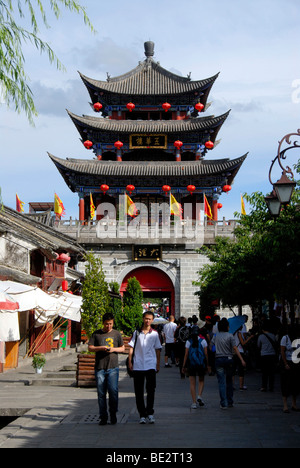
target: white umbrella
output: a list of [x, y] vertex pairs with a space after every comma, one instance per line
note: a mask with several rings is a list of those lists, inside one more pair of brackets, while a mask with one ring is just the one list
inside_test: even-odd
[[158, 317], [153, 320], [153, 325], [164, 324], [168, 323], [170, 322], [162, 317]]
[[2, 291], [0, 291], [0, 310], [7, 311], [17, 311], [19, 308], [19, 304], [11, 297], [6, 293]]

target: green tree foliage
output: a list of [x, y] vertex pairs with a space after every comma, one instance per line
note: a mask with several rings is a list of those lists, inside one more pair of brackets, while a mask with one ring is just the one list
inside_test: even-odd
[[141, 326], [142, 324], [143, 306], [142, 308], [143, 297], [143, 293], [139, 281], [135, 278], [129, 278], [128, 283], [123, 299], [123, 311], [122, 315], [118, 318], [118, 326], [124, 333], [126, 335], [130, 336], [136, 328]]
[[82, 297], [83, 301], [82, 308], [82, 325], [88, 337], [91, 337], [94, 332], [102, 326], [102, 317], [109, 310], [110, 302], [109, 291], [107, 282], [106, 282], [101, 259], [96, 257], [90, 252], [86, 257], [87, 262], [85, 276], [85, 280], [83, 286]]
[[[122, 331], [121, 322], [122, 312], [123, 314], [122, 305], [122, 300], [120, 297], [116, 297], [112, 296], [110, 299], [110, 311], [114, 316], [115, 328], [121, 331]], [[110, 288], [110, 291], [116, 296], [120, 294], [120, 288], [118, 283], [117, 282], [113, 282], [109, 284]]]
[[[33, 123], [33, 117], [37, 115], [32, 92], [28, 84], [29, 79], [25, 71], [25, 58], [23, 52], [23, 47], [24, 43], [30, 43], [41, 53], [47, 53], [50, 63], [55, 63], [59, 70], [64, 70], [63, 66], [48, 43], [42, 40], [39, 36], [39, 20], [44, 25], [49, 28], [47, 17], [45, 10], [46, 4], [50, 6], [56, 18], [59, 19], [61, 12], [60, 7], [62, 6], [72, 12], [82, 15], [85, 23], [93, 31], [93, 27], [87, 15], [84, 7], [74, 0], [36, 0], [35, 4], [30, 0], [0, 0], [0, 96], [9, 107], [13, 106], [17, 112], [24, 110], [30, 122]], [[24, 18], [30, 19], [31, 25], [30, 30], [24, 28], [21, 23]]]
[[[200, 311], [210, 311], [212, 300], [221, 299], [224, 305], [231, 307], [245, 305], [254, 305], [263, 300], [287, 300], [291, 304], [300, 299], [300, 243], [299, 239], [300, 225], [299, 192], [300, 194], [299, 182], [290, 205], [284, 208], [278, 218], [274, 219], [268, 212], [262, 193], [255, 193], [250, 196], [245, 194], [245, 198], [252, 208], [250, 214], [246, 216], [237, 214], [240, 218], [240, 223], [235, 232], [235, 241], [221, 238], [216, 240], [216, 245], [210, 248], [205, 247], [199, 251], [208, 256], [211, 263], [199, 272], [199, 280], [195, 284], [199, 286]], [[300, 171], [299, 161], [296, 168], [298, 174]]]

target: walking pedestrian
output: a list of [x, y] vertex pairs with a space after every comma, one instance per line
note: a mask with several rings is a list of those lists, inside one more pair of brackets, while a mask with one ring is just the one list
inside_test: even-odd
[[[245, 360], [246, 348], [249, 342], [253, 339], [253, 335], [247, 333], [246, 324], [248, 320], [248, 316], [244, 316], [246, 317], [246, 321], [242, 328], [235, 333], [234, 334], [235, 341], [235, 345], [238, 349], [244, 361]], [[239, 387], [240, 391], [244, 391], [248, 389], [245, 384], [245, 367], [241, 363], [239, 358], [235, 353], [234, 358], [234, 375], [238, 374], [239, 380]]]
[[[162, 348], [158, 333], [151, 328], [152, 323], [155, 315], [151, 312], [145, 312], [143, 316], [143, 324], [140, 331], [135, 331], [129, 344], [130, 348], [129, 353], [129, 368], [133, 373], [136, 402], [137, 407], [140, 417], [140, 424], [146, 424], [147, 421], [151, 424], [155, 423], [154, 412], [154, 406], [156, 383], [156, 375], [160, 369], [160, 354]], [[145, 406], [144, 394], [145, 382], [146, 382], [147, 401]], [[132, 360], [134, 350], [134, 360]]]
[[106, 425], [108, 422], [107, 399], [107, 391], [109, 396], [109, 403], [110, 421], [113, 425], [117, 423], [118, 402], [119, 398], [118, 386], [119, 378], [118, 354], [125, 351], [122, 337], [119, 331], [113, 329], [114, 323], [114, 316], [110, 313], [106, 313], [103, 317], [103, 325], [102, 329], [98, 330], [94, 333], [89, 341], [88, 350], [96, 353], [95, 370], [100, 418], [99, 425]]
[[257, 346], [260, 352], [260, 359], [262, 375], [262, 382], [261, 391], [265, 392], [269, 389], [272, 393], [274, 390], [275, 376], [276, 370], [276, 366], [278, 362], [278, 351], [279, 349], [278, 344], [276, 341], [276, 337], [271, 331], [271, 325], [270, 321], [266, 321], [263, 326], [262, 334], [259, 335], [257, 343]]
[[168, 368], [172, 367], [169, 363], [168, 361], [169, 357], [174, 365], [175, 361], [175, 340], [174, 335], [177, 328], [177, 326], [175, 322], [175, 317], [171, 315], [169, 321], [169, 323], [165, 324], [163, 329], [163, 333], [165, 340], [165, 367]]
[[299, 412], [300, 410], [297, 406], [297, 397], [300, 392], [300, 364], [298, 363], [298, 359], [293, 359], [293, 356], [296, 350], [295, 344], [299, 345], [299, 337], [300, 339], [299, 327], [294, 326], [290, 326], [286, 335], [282, 339], [280, 344], [281, 346], [281, 388], [283, 400], [283, 413], [289, 413], [288, 402], [288, 397], [292, 395], [292, 411], [296, 411]]
[[185, 374], [183, 371], [183, 365], [186, 347], [186, 343], [188, 339], [190, 336], [190, 329], [191, 328], [186, 325], [186, 318], [184, 317], [180, 317], [179, 320], [179, 325], [176, 330], [174, 336], [176, 341], [175, 346], [175, 354], [176, 358], [178, 361], [178, 363], [181, 379], [185, 379]]
[[219, 332], [212, 340], [212, 345], [215, 345], [216, 349], [216, 371], [218, 380], [220, 397], [220, 405], [221, 409], [226, 409], [233, 406], [233, 357], [235, 352], [245, 368], [247, 366], [235, 344], [235, 340], [233, 335], [229, 333], [229, 324], [228, 319], [224, 318], [219, 322], [218, 327]]
[[[190, 382], [190, 389], [193, 402], [191, 408], [196, 410], [197, 406], [197, 402], [201, 406], [205, 406], [202, 397], [204, 386], [204, 379], [208, 360], [207, 347], [207, 341], [203, 338], [199, 336], [195, 329], [193, 334], [192, 332], [191, 338], [186, 342], [186, 348], [184, 360], [183, 365], [183, 370], [189, 378]], [[196, 379], [197, 375], [199, 379], [198, 398], [196, 396]]]

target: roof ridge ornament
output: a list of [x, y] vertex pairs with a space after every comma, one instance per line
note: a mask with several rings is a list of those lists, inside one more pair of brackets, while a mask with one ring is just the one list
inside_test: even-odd
[[151, 59], [154, 55], [154, 51], [155, 43], [151, 41], [148, 41], [144, 43], [145, 53], [146, 57], [151, 60]]

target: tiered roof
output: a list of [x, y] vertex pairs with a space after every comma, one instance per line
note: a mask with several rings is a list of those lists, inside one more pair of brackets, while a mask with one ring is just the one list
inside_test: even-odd
[[[49, 156], [63, 177], [70, 189], [74, 192], [78, 191], [79, 187], [83, 185], [92, 185], [99, 188], [101, 184], [106, 183], [111, 187], [126, 187], [129, 179], [138, 186], [142, 184], [146, 186], [157, 186], [160, 178], [162, 184], [169, 182], [176, 186], [180, 186], [185, 184], [185, 177], [189, 180], [193, 181], [202, 187], [212, 187], [219, 184], [225, 183], [225, 179], [231, 185], [236, 175], [248, 154], [234, 160], [224, 159], [215, 161], [191, 162], [182, 162], [178, 163], [170, 162], [124, 162], [120, 163], [94, 160], [70, 159], [64, 160], [49, 154]], [[137, 181], [133, 180], [137, 177]]]
[[[202, 159], [208, 150], [204, 145], [209, 141], [215, 143], [218, 132], [227, 118], [230, 111], [220, 116], [204, 116], [194, 107], [198, 103], [202, 103], [204, 113], [208, 106], [207, 99], [218, 74], [204, 80], [192, 81], [190, 77], [183, 77], [166, 70], [153, 59], [155, 45], [148, 41], [145, 45], [146, 59], [135, 68], [123, 75], [102, 81], [92, 79], [80, 74], [92, 100], [92, 106], [99, 102], [102, 106], [101, 110], [102, 116], [79, 116], [69, 112], [70, 117], [78, 130], [83, 143], [91, 143], [98, 160], [79, 160], [71, 159], [63, 160], [49, 154], [71, 190], [81, 192], [96, 188], [105, 183], [111, 187], [126, 186], [129, 180], [138, 187], [161, 187], [161, 184], [172, 184], [178, 187], [185, 187], [186, 183], [209, 188], [222, 187], [222, 184], [232, 183], [247, 155], [234, 160], [224, 159], [216, 161]], [[132, 139], [140, 136], [163, 137], [165, 144], [159, 144], [157, 148], [144, 145], [132, 144]], [[120, 139], [122, 148], [113, 158], [117, 150], [113, 144]], [[165, 114], [162, 105], [167, 102], [172, 106], [169, 112]], [[136, 107], [131, 114], [126, 106], [131, 101]], [[177, 140], [183, 143], [181, 150], [175, 149]], [[184, 157], [177, 158], [179, 150]]]

